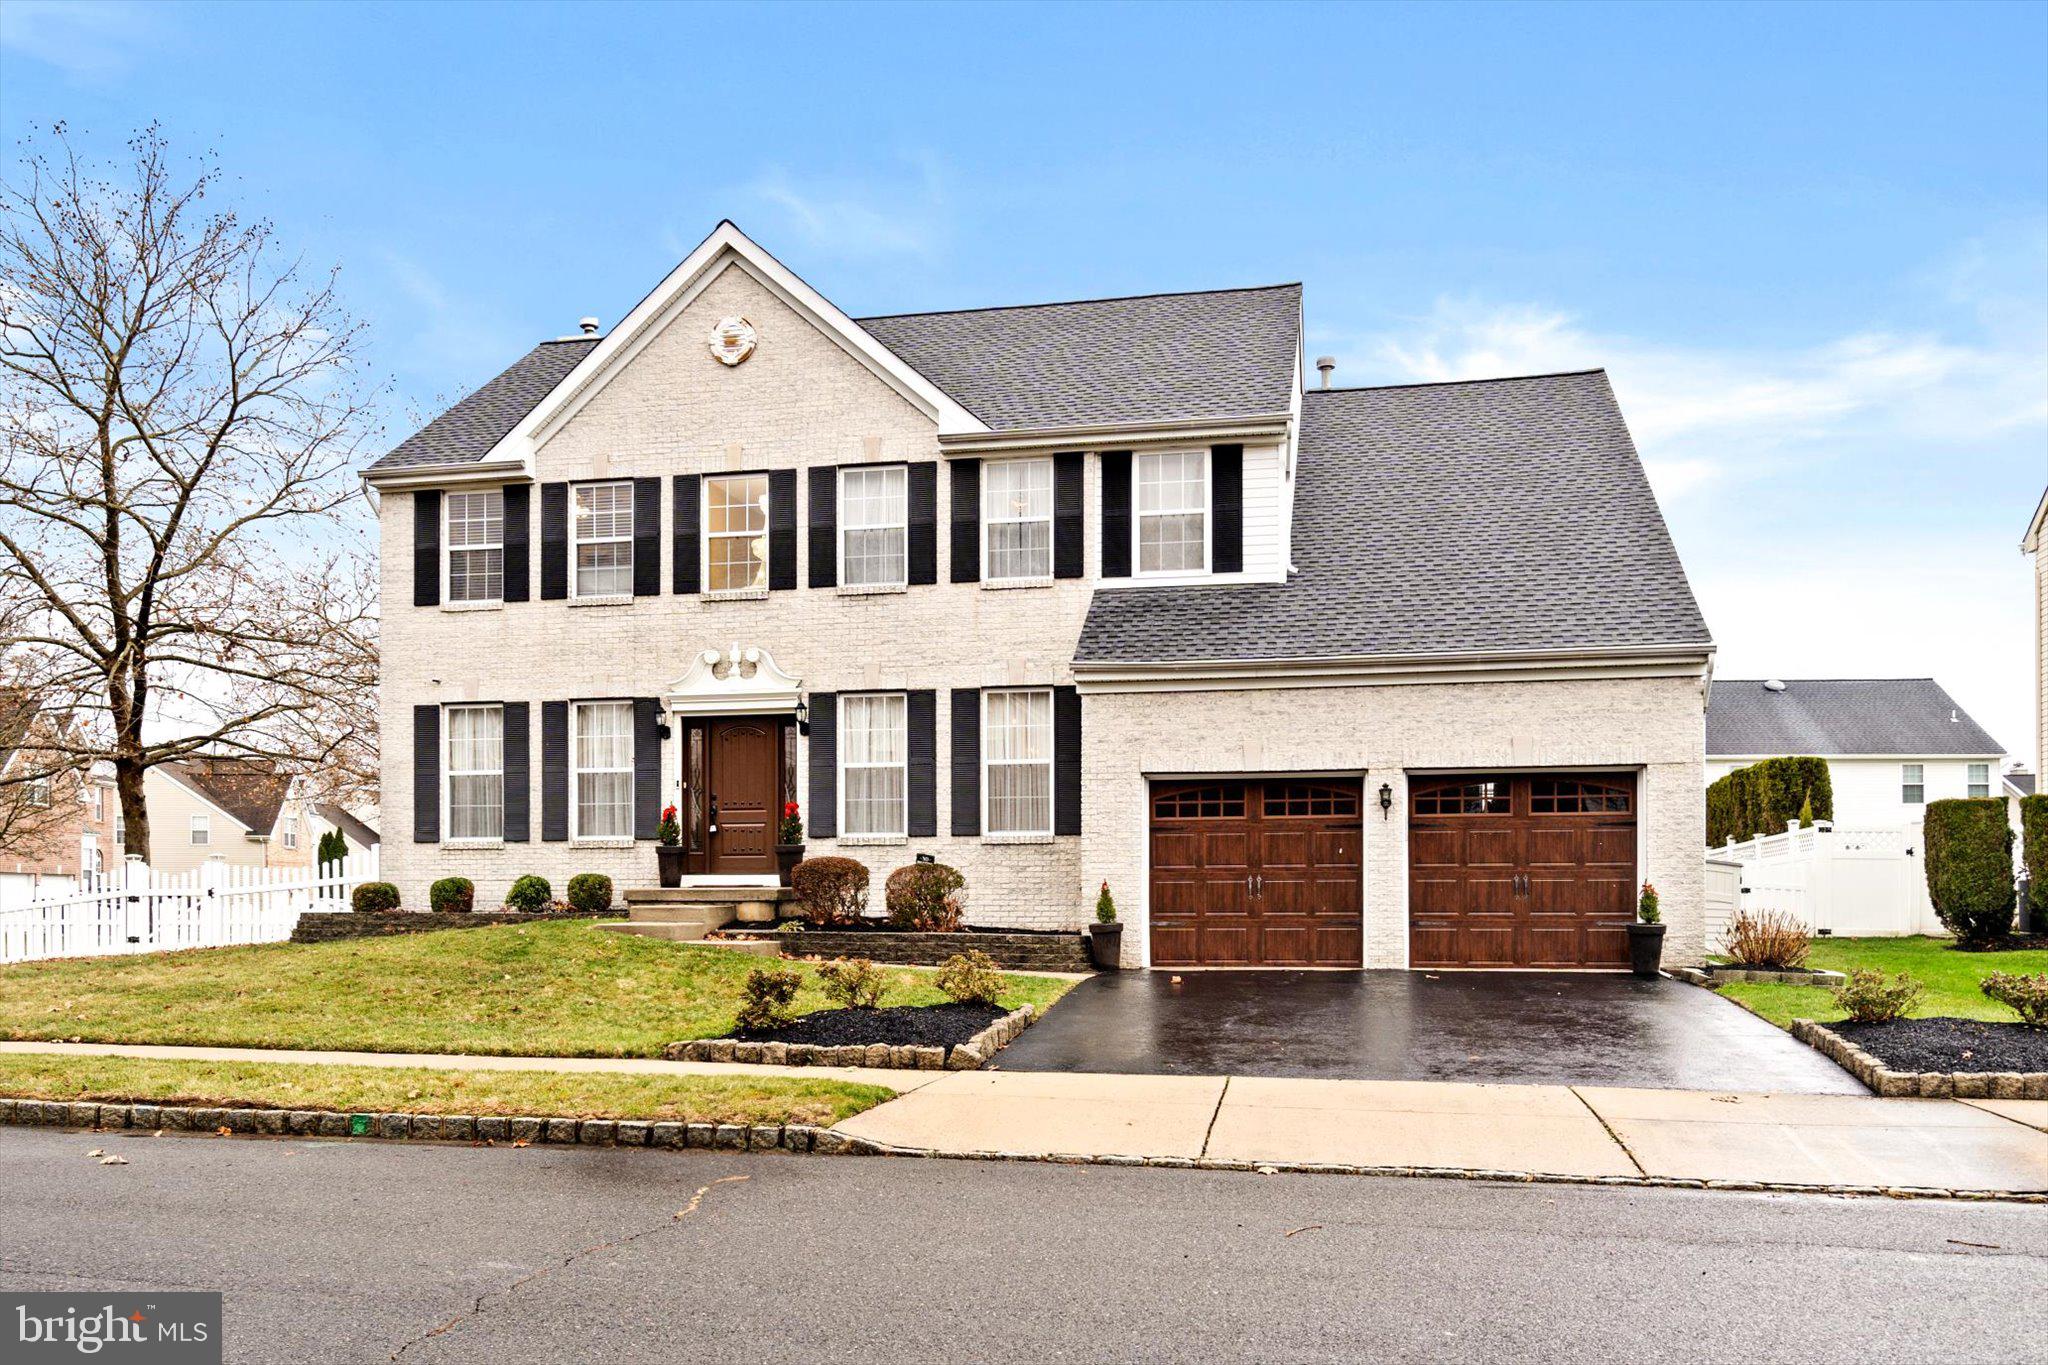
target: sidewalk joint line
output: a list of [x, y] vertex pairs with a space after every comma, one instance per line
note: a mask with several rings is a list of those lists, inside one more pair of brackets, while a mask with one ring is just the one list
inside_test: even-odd
[[1205, 1129], [1204, 1139], [1196, 1159], [1207, 1158], [1214, 1128], [1219, 1117], [1221, 1108], [1226, 1098], [1232, 1077], [1226, 1075], [1218, 1096], [1215, 1108]]
[[1623, 1152], [1641, 1176], [1648, 1177], [1649, 1173], [1613, 1126], [1591, 1104], [1575, 1085], [1566, 1087], [1599, 1123], [1607, 1134]]

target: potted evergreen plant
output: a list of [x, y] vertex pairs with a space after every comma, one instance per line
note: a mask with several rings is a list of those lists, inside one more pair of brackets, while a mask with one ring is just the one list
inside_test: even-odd
[[1639, 901], [1639, 921], [1628, 926], [1631, 963], [1634, 974], [1640, 977], [1655, 979], [1659, 974], [1662, 945], [1666, 928], [1662, 923], [1658, 894], [1653, 884], [1645, 880], [1642, 886]]
[[1122, 925], [1117, 919], [1116, 907], [1106, 879], [1101, 885], [1096, 904], [1096, 923], [1089, 927], [1089, 941], [1091, 958], [1096, 968], [1104, 970], [1116, 970], [1120, 968]]
[[784, 803], [777, 833], [776, 853], [779, 881], [783, 887], [789, 887], [792, 869], [803, 859], [804, 843], [804, 826], [798, 802], [791, 800]]
[[666, 888], [678, 887], [683, 873], [686, 852], [680, 845], [680, 829], [675, 805], [664, 807], [656, 832], [659, 886]]

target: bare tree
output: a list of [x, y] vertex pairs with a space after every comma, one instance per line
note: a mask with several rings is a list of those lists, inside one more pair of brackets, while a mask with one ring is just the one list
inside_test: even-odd
[[25, 147], [20, 183], [0, 186], [0, 596], [26, 618], [0, 650], [34, 659], [45, 706], [79, 718], [69, 758], [111, 763], [132, 853], [150, 852], [143, 778], [150, 768], [202, 750], [278, 759], [311, 768], [364, 741], [356, 722], [366, 656], [374, 661], [373, 600], [361, 600], [367, 510], [350, 468], [372, 429], [370, 397], [359, 376], [360, 327], [339, 306], [333, 271], [310, 275], [279, 251], [271, 226], [217, 204], [221, 175], [211, 159], [184, 171], [155, 127], [131, 140], [132, 161], [104, 175], [89, 168], [59, 124], [44, 144]]

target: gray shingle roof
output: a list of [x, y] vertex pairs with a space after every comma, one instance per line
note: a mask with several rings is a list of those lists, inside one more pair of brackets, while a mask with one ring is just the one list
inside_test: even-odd
[[368, 467], [370, 471], [384, 472], [404, 468], [478, 462], [553, 390], [599, 339], [580, 337], [542, 343], [493, 379], [446, 410], [418, 432]]
[[2013, 771], [2004, 774], [2004, 780], [2007, 785], [2023, 796], [2035, 794], [2036, 776], [2032, 771]]
[[1786, 680], [1784, 691], [1769, 691], [1762, 680], [1715, 679], [1706, 718], [1706, 750], [1709, 755], [1750, 756], [1789, 755], [2001, 755], [2005, 750], [1931, 678], [1906, 679]]
[[1603, 371], [1498, 380], [1306, 392], [1293, 539], [1296, 573], [1287, 584], [1098, 590], [1077, 648], [1077, 662], [1191, 662], [1445, 654], [1707, 643], [1708, 633]]
[[1291, 408], [1300, 341], [1301, 287], [1289, 284], [1268, 287], [855, 319], [872, 336], [995, 431], [1277, 413]]

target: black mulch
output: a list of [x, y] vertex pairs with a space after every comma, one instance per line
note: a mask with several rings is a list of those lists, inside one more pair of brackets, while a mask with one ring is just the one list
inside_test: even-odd
[[1834, 1022], [1827, 1027], [1879, 1059], [1891, 1070], [1906, 1072], [2048, 1072], [2048, 1028], [2034, 1028], [2019, 1024], [1939, 1017], [1878, 1023]]
[[[760, 922], [729, 921], [720, 932], [750, 936], [774, 934], [781, 931], [785, 925], [794, 925], [804, 931], [813, 927], [801, 918], [783, 916], [772, 921]], [[955, 932], [961, 935], [987, 934], [1074, 939], [1078, 931], [1073, 929], [1055, 930], [963, 925]], [[937, 931], [905, 931], [886, 919], [869, 916], [850, 924], [820, 927], [817, 932], [893, 934]]]
[[769, 1041], [826, 1046], [873, 1044], [950, 1047], [965, 1043], [1007, 1011], [997, 1007], [953, 1003], [933, 1006], [841, 1009], [820, 1011], [800, 1017], [787, 1028], [764, 1032], [738, 1032], [734, 1036], [747, 1041]]

